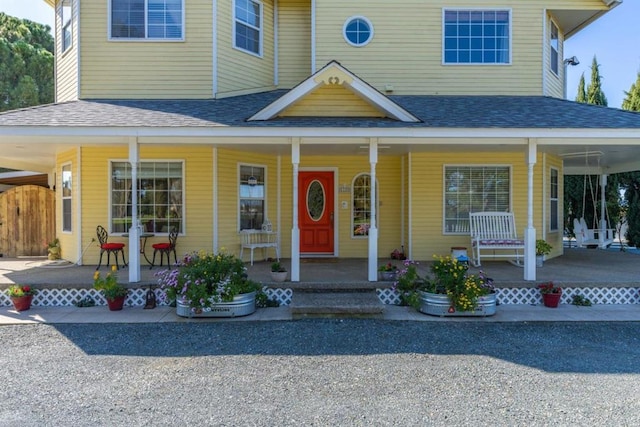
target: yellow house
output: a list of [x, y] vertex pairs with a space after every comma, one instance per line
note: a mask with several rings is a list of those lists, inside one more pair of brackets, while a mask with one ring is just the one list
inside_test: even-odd
[[242, 232], [271, 228], [282, 257], [291, 258], [291, 279], [298, 282], [303, 256], [367, 258], [369, 281], [377, 280], [377, 259], [403, 246], [408, 258], [425, 260], [459, 246], [469, 247], [469, 212], [511, 212], [519, 238], [524, 240], [524, 279], [535, 280], [535, 239], [543, 238], [555, 247], [551, 256], [561, 255], [564, 225], [562, 177], [568, 173], [606, 174], [640, 169], [640, 134], [639, 114], [563, 101], [566, 69], [574, 59], [565, 59], [564, 41], [619, 4], [616, 0], [443, 1], [438, 2], [305, 0], [105, 0], [45, 0], [56, 12], [56, 104], [0, 113], [0, 164], [48, 173], [55, 178], [57, 230], [66, 259], [97, 265], [100, 252], [92, 249], [98, 224], [107, 228], [113, 241], [127, 242], [130, 282], [140, 281], [140, 232], [151, 235], [151, 241], [165, 240], [170, 230], [179, 231], [178, 251], [225, 250], [239, 254]]

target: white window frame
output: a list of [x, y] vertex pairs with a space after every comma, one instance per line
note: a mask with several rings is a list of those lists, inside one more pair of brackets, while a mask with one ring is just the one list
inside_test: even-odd
[[[138, 184], [137, 188], [138, 194], [138, 209], [140, 209], [140, 183], [141, 177], [140, 175], [141, 165], [148, 163], [154, 164], [159, 163], [173, 163], [180, 164], [181, 170], [181, 189], [180, 230], [178, 235], [184, 235], [186, 231], [185, 198], [186, 187], [185, 178], [185, 161], [182, 159], [146, 159], [140, 162], [138, 169]], [[112, 177], [114, 163], [129, 163], [128, 159], [110, 159], [108, 163], [109, 189], [108, 194], [108, 228], [110, 234], [119, 235], [128, 232], [128, 228], [125, 225], [125, 231], [121, 232], [114, 232], [112, 227], [113, 221], [113, 175]], [[160, 236], [169, 234], [169, 229], [165, 232], [154, 232], [154, 234]]]
[[[61, 165], [61, 195], [62, 205], [61, 209], [62, 213], [62, 232], [72, 232], [73, 228], [73, 179], [72, 164], [69, 162]], [[69, 184], [68, 192], [65, 186], [68, 181]], [[67, 181], [66, 175], [70, 175]]]
[[[256, 0], [247, 0], [248, 2], [256, 4], [259, 6], [259, 28], [257, 28], [253, 25], [247, 22], [240, 20], [236, 15], [236, 6], [237, 0], [233, 0], [232, 9], [232, 20], [233, 24], [232, 35], [232, 42], [233, 48], [254, 56], [261, 58], [263, 57], [263, 38], [264, 30], [263, 32], [264, 10], [263, 2]], [[237, 24], [239, 23], [257, 31], [259, 35], [259, 48], [257, 53], [237, 45], [236, 42]]]
[[[364, 175], [369, 176], [369, 179], [371, 179], [370, 172], [361, 172], [354, 176], [351, 182], [351, 203], [350, 226], [350, 234], [352, 239], [368, 239], [368, 228], [366, 234], [355, 234], [355, 224], [354, 220], [355, 212], [355, 194], [354, 196], [355, 188], [355, 183], [358, 178]], [[376, 179], [376, 224], [379, 224], [379, 197], [377, 197], [379, 194], [379, 187], [377, 177]], [[369, 211], [369, 220], [371, 217], [371, 208]], [[369, 195], [369, 201], [370, 199], [370, 193]], [[370, 186], [369, 189], [370, 192]], [[370, 227], [370, 221], [369, 224]]]
[[[560, 201], [559, 197], [560, 193], [560, 178], [559, 169], [554, 167], [550, 167], [549, 174], [549, 232], [555, 232], [559, 231], [560, 225]], [[554, 185], [553, 178], [554, 172], [556, 180], [555, 185]], [[553, 228], [554, 218], [555, 216], [555, 228]], [[554, 188], [555, 186], [555, 198], [554, 195]], [[555, 213], [554, 210], [554, 201], [555, 203]]]
[[[559, 28], [551, 18], [550, 21], [550, 25], [549, 42], [550, 52], [549, 61], [550, 61], [549, 65], [551, 72], [558, 76], [559, 76], [560, 62], [560, 51], [561, 49]], [[554, 46], [554, 31], [555, 33], [555, 42], [556, 46]], [[554, 57], [555, 59], [555, 70], [554, 67]]]
[[[343, 37], [346, 42], [350, 45], [356, 47], [363, 47], [369, 44], [372, 40], [374, 36], [374, 28], [372, 22], [367, 18], [363, 16], [359, 15], [354, 15], [346, 19], [343, 25]], [[369, 36], [366, 40], [361, 43], [355, 43], [350, 40], [347, 35], [347, 28], [350, 23], [355, 20], [359, 20], [363, 21], [368, 25], [369, 29]]]
[[180, 25], [181, 29], [181, 36], [173, 38], [159, 37], [149, 37], [148, 34], [149, 30], [148, 17], [149, 11], [148, 4], [148, 0], [144, 0], [145, 5], [144, 8], [144, 37], [116, 37], [112, 35], [113, 24], [112, 23], [112, 4], [114, 0], [108, 0], [108, 41], [127, 42], [142, 42], [146, 41], [155, 42], [185, 42], [185, 2], [188, 0], [180, 0], [181, 4], [181, 21]]
[[[513, 23], [512, 8], [471, 8], [442, 8], [442, 49], [441, 47], [442, 54], [442, 65], [451, 66], [507, 66], [512, 65], [513, 45]], [[508, 47], [509, 50], [507, 62], [446, 62], [446, 24], [445, 17], [447, 12], [466, 12], [464, 11], [475, 12], [507, 12], [509, 16]]]
[[72, 0], [64, 0], [60, 6], [61, 30], [61, 47], [63, 53], [67, 51], [73, 44], [72, 20], [73, 14], [73, 7]]
[[[268, 170], [266, 165], [262, 164], [238, 163], [237, 168], [237, 176], [236, 180], [238, 201], [237, 208], [237, 228], [239, 231], [246, 230], [258, 230], [262, 229], [262, 224], [268, 220], [267, 212], [268, 212], [267, 196], [268, 186]], [[241, 189], [241, 171], [242, 167], [259, 168], [263, 169], [264, 179], [263, 185], [264, 189], [263, 193], [261, 197], [243, 197]], [[263, 206], [263, 217], [260, 224], [255, 224], [253, 228], [242, 228], [241, 208], [243, 200], [262, 200]]]
[[[509, 183], [508, 188], [508, 206], [505, 212], [511, 212], [513, 209], [513, 188], [513, 170], [512, 165], [506, 164], [444, 164], [442, 172], [442, 229], [443, 235], [469, 235], [468, 221], [465, 227], [457, 223], [448, 226], [447, 222], [452, 220], [447, 218], [447, 173], [447, 169], [450, 168], [503, 168], [508, 170]], [[468, 213], [481, 212], [476, 210], [470, 210], [471, 211]], [[489, 209], [492, 211], [495, 209]]]

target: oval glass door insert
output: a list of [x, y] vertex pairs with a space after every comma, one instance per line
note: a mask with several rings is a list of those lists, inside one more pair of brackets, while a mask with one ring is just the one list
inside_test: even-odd
[[323, 213], [325, 209], [325, 192], [322, 183], [317, 180], [311, 182], [308, 188], [306, 197], [307, 211], [310, 218], [314, 221], [319, 221], [322, 217]]

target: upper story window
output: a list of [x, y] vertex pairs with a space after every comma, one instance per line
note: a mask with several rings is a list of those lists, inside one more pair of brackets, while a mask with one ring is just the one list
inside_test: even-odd
[[558, 65], [559, 67], [559, 43], [558, 28], [552, 20], [550, 23], [550, 68], [557, 76], [559, 72]]
[[510, 168], [506, 166], [444, 166], [444, 234], [469, 234], [469, 214], [476, 212], [510, 212]]
[[353, 46], [363, 46], [369, 43], [373, 37], [373, 26], [367, 18], [361, 16], [348, 18], [346, 21], [343, 28], [343, 34], [346, 41]]
[[110, 35], [111, 39], [145, 39], [168, 40], [178, 40], [183, 39], [183, 0], [110, 0], [111, 10]]
[[[145, 161], [140, 163], [138, 171], [138, 218], [144, 226], [146, 231], [157, 233], [169, 233], [172, 229], [182, 233], [184, 229], [183, 219], [184, 213], [183, 161], [163, 161], [157, 162]], [[132, 224], [132, 180], [130, 163], [113, 161], [111, 165], [111, 233], [118, 233], [128, 232]]]
[[249, 0], [235, 0], [234, 13], [234, 47], [259, 56], [262, 56], [262, 3], [257, 1]]
[[448, 64], [510, 64], [510, 57], [511, 19], [509, 10], [444, 10], [444, 28], [443, 63]]
[[61, 11], [62, 33], [62, 51], [64, 52], [71, 47], [72, 43], [72, 9], [71, 0], [65, 0], [62, 4]]
[[266, 174], [266, 167], [251, 165], [239, 165], [239, 218], [240, 230], [260, 230], [266, 219], [266, 208], [265, 204], [266, 196], [266, 184], [265, 180]]

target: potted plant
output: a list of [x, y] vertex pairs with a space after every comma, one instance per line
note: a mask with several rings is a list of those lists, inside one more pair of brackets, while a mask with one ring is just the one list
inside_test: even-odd
[[287, 276], [287, 269], [279, 262], [273, 262], [271, 265], [271, 277], [274, 282], [283, 282], [286, 280]]
[[553, 247], [549, 243], [542, 239], [538, 239], [536, 242], [536, 267], [542, 267], [544, 260], [544, 256], [550, 253]]
[[48, 258], [50, 260], [57, 260], [61, 258], [61, 249], [59, 240], [57, 237], [52, 241], [47, 244]]
[[381, 280], [386, 281], [395, 281], [397, 276], [398, 271], [398, 267], [390, 262], [381, 266], [380, 266], [378, 270], [380, 274]]
[[412, 261], [405, 261], [404, 268], [400, 270], [396, 288], [401, 291], [401, 298], [425, 314], [444, 316], [487, 316], [495, 314], [497, 301], [492, 279], [488, 278], [481, 272], [477, 275], [467, 275], [468, 265], [450, 256], [443, 257], [435, 255], [436, 260], [430, 268], [434, 276], [431, 280], [421, 278], [417, 272], [416, 263]]
[[544, 306], [552, 308], [557, 308], [559, 304], [562, 294], [562, 288], [554, 285], [554, 283], [550, 281], [551, 282], [547, 282], [539, 284], [538, 287], [540, 290], [543, 298], [543, 302]]
[[122, 285], [118, 284], [117, 273], [117, 266], [113, 265], [110, 272], [103, 278], [101, 276], [99, 271], [94, 272], [94, 288], [99, 291], [101, 291], [107, 302], [110, 311], [122, 310], [127, 295], [128, 289]]
[[252, 314], [256, 309], [256, 296], [262, 287], [257, 283], [248, 279], [244, 262], [240, 259], [223, 251], [216, 254], [201, 251], [188, 254], [177, 264], [177, 268], [172, 270], [165, 270], [157, 273], [159, 284], [165, 292], [167, 300], [176, 303], [176, 314], [183, 317], [232, 317]]
[[36, 290], [27, 285], [13, 285], [8, 288], [8, 294], [13, 304], [16, 311], [24, 311], [29, 310], [32, 302], [33, 297], [36, 293]]

